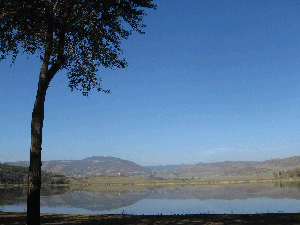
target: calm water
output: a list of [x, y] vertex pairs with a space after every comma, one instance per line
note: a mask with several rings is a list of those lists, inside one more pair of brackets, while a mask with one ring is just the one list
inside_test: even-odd
[[[83, 213], [92, 214], [146, 214], [150, 215], [159, 214], [192, 214], [207, 213], [211, 214], [236, 213], [250, 214], [259, 213], [277, 213], [283, 212], [287, 213], [296, 212], [300, 212], [300, 183], [270, 183], [266, 184], [245, 184], [223, 185], [183, 186], [162, 187], [140, 190], [115, 190], [112, 192], [106, 190], [88, 191], [69, 191], [68, 188], [62, 188], [42, 189], [41, 194], [41, 212], [46, 213], [70, 213], [79, 214]], [[26, 189], [15, 188], [13, 189], [0, 189], [0, 211], [26, 212]]]

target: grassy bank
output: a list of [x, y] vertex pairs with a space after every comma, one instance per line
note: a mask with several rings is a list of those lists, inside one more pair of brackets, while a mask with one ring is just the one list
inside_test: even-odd
[[159, 180], [143, 177], [138, 177], [116, 176], [105, 176], [101, 177], [95, 177], [84, 179], [80, 179], [72, 180], [70, 183], [71, 186], [91, 186], [95, 185], [112, 186], [116, 186], [123, 185], [121, 186], [132, 185], [158, 186], [173, 185], [204, 185], [223, 184], [221, 185], [228, 184], [256, 183], [279, 182], [300, 182], [300, 178], [277, 179], [255, 179], [233, 180], [193, 180], [189, 179], [175, 180]]
[[[118, 187], [122, 187], [123, 190], [126, 189], [130, 190], [135, 189], [143, 189], [148, 187], [159, 186], [167, 186], [190, 185], [215, 185], [238, 184], [260, 183], [281, 182], [300, 182], [299, 178], [273, 179], [258, 179], [224, 180], [200, 180], [186, 179], [174, 180], [170, 179], [166, 180], [159, 180], [151, 178], [140, 176], [128, 177], [130, 176], [101, 176], [99, 177], [94, 177], [82, 179], [70, 179], [69, 184], [44, 184], [43, 187], [58, 187], [67, 186], [71, 189], [92, 189], [100, 186], [102, 190], [103, 189], [111, 190], [118, 189]], [[26, 184], [0, 184], [0, 188], [26, 187]]]

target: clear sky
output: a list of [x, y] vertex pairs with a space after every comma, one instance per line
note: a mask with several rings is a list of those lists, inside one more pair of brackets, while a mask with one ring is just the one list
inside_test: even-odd
[[[99, 69], [99, 75], [102, 79], [102, 87], [111, 90], [111, 95], [92, 91], [87, 99], [78, 91], [70, 92], [65, 70], [58, 73], [51, 82], [46, 97], [42, 160], [81, 159], [92, 156], [111, 156], [133, 161], [140, 165], [195, 164], [201, 162], [213, 162], [237, 160], [250, 161], [289, 157], [299, 155], [300, 145], [300, 108], [299, 104], [300, 82], [300, 2], [296, 0], [283, 1], [235, 0], [156, 0], [157, 10], [150, 10], [144, 21], [147, 25], [144, 35], [135, 34], [123, 42], [124, 57], [130, 65], [125, 69]], [[20, 56], [11, 68], [9, 59], [0, 62], [0, 162], [29, 160], [31, 114], [35, 98], [39, 73], [41, 65], [37, 57]]]

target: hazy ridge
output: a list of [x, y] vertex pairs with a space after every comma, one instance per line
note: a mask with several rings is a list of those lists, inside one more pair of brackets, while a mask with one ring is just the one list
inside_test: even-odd
[[[106, 175], [116, 174], [120, 174], [132, 176], [137, 175], [142, 175], [166, 178], [175, 178], [192, 177], [196, 179], [205, 178], [239, 177], [261, 176], [263, 178], [272, 177], [274, 172], [290, 170], [300, 167], [300, 156], [278, 159], [279, 158], [262, 161], [228, 161], [212, 163], [199, 163], [192, 165], [177, 165], [155, 166], [151, 166], [143, 167], [131, 161], [113, 157], [94, 156], [79, 160], [61, 160], [43, 161], [42, 170], [58, 174], [77, 177], [85, 176], [86, 177]], [[12, 165], [29, 167], [29, 161], [22, 161], [20, 162], [11, 162], [5, 163]]]

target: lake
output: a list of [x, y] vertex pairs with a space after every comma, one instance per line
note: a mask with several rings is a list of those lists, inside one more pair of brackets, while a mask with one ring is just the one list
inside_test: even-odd
[[[125, 188], [121, 187], [106, 189], [99, 187], [99, 190], [94, 191], [88, 190], [76, 190], [70, 191], [68, 187], [52, 188], [43, 188], [41, 191], [41, 213], [48, 213], [94, 214], [141, 214], [150, 215], [161, 214], [165, 215], [176, 214], [243, 214], [268, 213], [293, 213], [300, 212], [300, 183], [295, 182], [291, 183], [267, 183], [245, 184], [215, 185], [179, 186], [154, 187], [137, 190], [129, 187]], [[9, 188], [0, 190], [0, 211], [11, 212], [26, 212], [26, 188]]]

